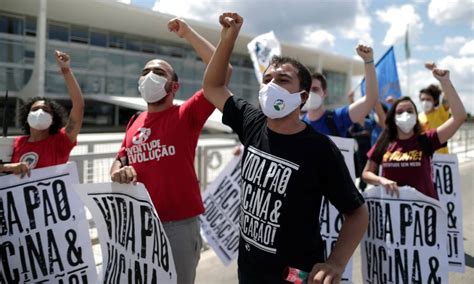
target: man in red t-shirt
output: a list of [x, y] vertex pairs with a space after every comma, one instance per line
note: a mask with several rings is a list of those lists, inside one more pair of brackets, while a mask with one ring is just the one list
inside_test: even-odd
[[[147, 110], [129, 121], [124, 140], [111, 169], [111, 181], [122, 183], [140, 182], [144, 184], [148, 191], [160, 218], [170, 242], [176, 267], [178, 283], [194, 283], [196, 269], [200, 256], [201, 245], [199, 215], [204, 212], [199, 186], [194, 167], [195, 148], [204, 123], [214, 110], [214, 106], [205, 99], [202, 89], [198, 91], [181, 106], [173, 105], [173, 99], [179, 88], [178, 77], [171, 65], [163, 60], [156, 59], [148, 62], [142, 71], [139, 81], [139, 92], [147, 103]], [[188, 41], [206, 65], [209, 62], [215, 48], [182, 20], [176, 18], [168, 22], [168, 29]], [[230, 67], [226, 78], [230, 76]]]

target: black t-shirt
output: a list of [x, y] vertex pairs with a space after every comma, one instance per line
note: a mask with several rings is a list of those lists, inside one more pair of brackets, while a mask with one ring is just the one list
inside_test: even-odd
[[346, 212], [356, 209], [364, 203], [363, 198], [355, 187], [339, 150], [328, 137], [315, 131], [309, 125], [301, 132], [291, 135], [278, 134], [267, 127], [266, 118], [262, 112], [244, 100], [231, 97], [225, 103], [222, 121], [236, 132], [245, 148], [242, 161], [242, 179], [239, 260], [239, 270], [246, 273], [269, 273], [277, 275], [283, 275], [284, 268], [288, 266], [309, 272], [314, 264], [323, 261], [323, 246], [320, 233], [319, 216], [322, 196], [326, 196], [339, 211]]

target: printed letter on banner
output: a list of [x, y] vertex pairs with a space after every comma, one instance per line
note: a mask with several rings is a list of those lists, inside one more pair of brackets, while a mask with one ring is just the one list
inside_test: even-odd
[[202, 233], [211, 247], [226, 266], [238, 256], [239, 237], [240, 235], [239, 224], [240, 210], [241, 168], [240, 166], [241, 156], [233, 158], [214, 181], [208, 187], [203, 195], [203, 200], [205, 208], [205, 213], [200, 216]]
[[463, 227], [462, 200], [461, 196], [462, 192], [461, 188], [459, 168], [457, 156], [453, 154], [435, 154], [433, 158], [433, 176], [440, 203], [442, 204], [447, 214], [448, 237], [447, 241], [448, 243], [447, 247], [448, 255], [449, 270], [456, 272], [464, 272], [465, 266]]
[[441, 202], [426, 196], [412, 188], [406, 186], [399, 187], [400, 197], [388, 195], [382, 185], [368, 189], [364, 194], [369, 212], [369, 225], [361, 245], [363, 283], [448, 283], [448, 267], [446, 246], [447, 234], [446, 214], [443, 210]]
[[32, 170], [30, 177], [20, 178], [13, 174], [0, 177], [0, 283], [95, 283], [97, 276], [90, 238], [88, 225], [85, 215], [84, 206], [70, 186], [79, 182], [75, 163], [68, 164]]
[[170, 244], [151, 200], [145, 187], [140, 183], [135, 186], [112, 183], [102, 183], [100, 184], [89, 184], [77, 185], [75, 189], [92, 214], [98, 233], [103, 257], [101, 283], [176, 283], [176, 272]]

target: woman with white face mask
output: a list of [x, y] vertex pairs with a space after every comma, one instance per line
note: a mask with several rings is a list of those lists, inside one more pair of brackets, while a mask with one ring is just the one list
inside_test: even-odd
[[[463, 123], [467, 116], [463, 105], [450, 80], [448, 70], [434, 69], [432, 74], [440, 83], [451, 104], [454, 115], [437, 128], [424, 132], [417, 118], [418, 114], [414, 102], [408, 97], [404, 97], [396, 101], [386, 115], [386, 127], [377, 142], [367, 154], [369, 159], [365, 167], [362, 177], [367, 183], [375, 185], [383, 185], [389, 193], [398, 195], [398, 186], [411, 186], [427, 196], [438, 199], [438, 195], [431, 178], [431, 160], [433, 153], [451, 138]], [[383, 168], [379, 176], [378, 172], [379, 165]]]
[[20, 112], [20, 121], [23, 126], [25, 136], [20, 136], [15, 139], [11, 163], [0, 165], [0, 172], [17, 174], [23, 177], [30, 174], [31, 169], [63, 164], [68, 161], [70, 152], [76, 144], [76, 138], [80, 131], [83, 119], [84, 103], [81, 90], [72, 72], [70, 65], [70, 59], [69, 55], [60, 51], [55, 51], [55, 55], [57, 63], [64, 78], [72, 104], [72, 108], [66, 124], [65, 111], [63, 107], [54, 101], [43, 97], [34, 97], [24, 104]]

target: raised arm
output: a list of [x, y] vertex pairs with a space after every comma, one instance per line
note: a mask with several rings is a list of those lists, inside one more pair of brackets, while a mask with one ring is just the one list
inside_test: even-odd
[[236, 13], [225, 13], [220, 16], [219, 21], [222, 26], [221, 37], [217, 47], [206, 69], [203, 80], [204, 95], [207, 99], [211, 103], [222, 112], [226, 100], [232, 95], [226, 86], [226, 69], [229, 63], [234, 46], [236, 40], [243, 22], [243, 18]]
[[75, 142], [82, 126], [84, 110], [84, 101], [81, 90], [70, 67], [70, 59], [69, 55], [63, 52], [56, 50], [55, 55], [57, 63], [61, 69], [68, 91], [72, 104], [72, 108], [65, 128], [67, 136], [71, 142]]
[[377, 101], [375, 105], [375, 112], [377, 116], [378, 121], [377, 122], [377, 123], [383, 130], [385, 127], [385, 123], [386, 115], [381, 103], [382, 102]]
[[[196, 52], [200, 57], [205, 64], [208, 65], [214, 52], [215, 52], [215, 47], [207, 40], [186, 23], [183, 19], [179, 18], [174, 18], [168, 22], [168, 27], [169, 31], [173, 32], [181, 38], [183, 38], [191, 44]], [[229, 64], [227, 64], [226, 79], [226, 86], [230, 80], [232, 70], [232, 66]]]
[[352, 121], [353, 122], [362, 121], [365, 117], [375, 105], [377, 101], [378, 97], [378, 86], [375, 69], [373, 57], [373, 52], [372, 48], [364, 45], [359, 44], [356, 49], [359, 56], [363, 59], [365, 67], [366, 91], [366, 95], [353, 103], [349, 107], [349, 115]]
[[449, 75], [449, 71], [436, 68], [432, 72], [434, 76], [440, 83], [446, 98], [449, 102], [451, 110], [452, 116], [445, 122], [437, 128], [437, 132], [440, 143], [446, 143], [455, 133], [466, 119], [467, 115], [463, 104], [450, 80]]

